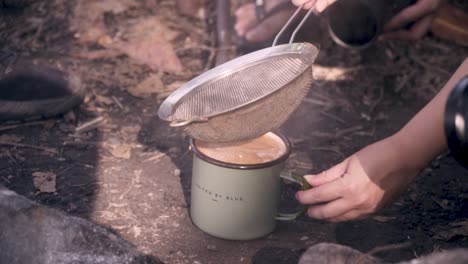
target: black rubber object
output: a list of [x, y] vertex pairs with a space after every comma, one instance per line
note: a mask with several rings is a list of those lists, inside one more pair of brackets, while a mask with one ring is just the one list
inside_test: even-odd
[[329, 26], [330, 33], [334, 36], [334, 40], [343, 46], [355, 48], [361, 48], [366, 47], [374, 41], [382, 31], [385, 24], [395, 15], [405, 8], [415, 3], [415, 0], [396, 0], [392, 1], [384, 0], [341, 0], [335, 2], [327, 8], [325, 13], [327, 17]]
[[460, 164], [466, 168], [468, 168], [468, 99], [468, 76], [460, 80], [450, 94], [447, 101], [445, 112], [445, 120], [444, 122], [446, 138], [448, 147], [452, 155]]
[[84, 90], [79, 78], [75, 75], [45, 66], [31, 65], [24, 66], [5, 75], [0, 80], [0, 120], [22, 120], [36, 118], [56, 116], [65, 112], [80, 104], [83, 100], [84, 96]]

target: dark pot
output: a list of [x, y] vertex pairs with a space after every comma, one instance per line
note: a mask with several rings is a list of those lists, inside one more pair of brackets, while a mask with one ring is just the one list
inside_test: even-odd
[[408, 6], [414, 3], [416, 0], [397, 0], [393, 1], [387, 0], [339, 0], [328, 7], [326, 14], [327, 14], [329, 32], [334, 41], [341, 46], [349, 48], [364, 48], [371, 44], [378, 36], [382, 31], [384, 25], [395, 15]]
[[445, 129], [447, 144], [450, 151], [454, 158], [462, 165], [466, 168], [468, 168], [468, 128], [467, 130], [468, 122], [468, 76], [457, 83], [456, 87], [451, 92], [447, 101], [445, 113]]

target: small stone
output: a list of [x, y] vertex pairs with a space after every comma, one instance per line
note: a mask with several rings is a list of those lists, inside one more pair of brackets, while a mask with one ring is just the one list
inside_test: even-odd
[[59, 123], [59, 127], [58, 125], [60, 131], [67, 133], [72, 131], [74, 129], [70, 127], [71, 126], [63, 123], [61, 123], [60, 125]]
[[308, 236], [304, 236], [299, 239], [302, 241], [308, 240]]
[[217, 251], [217, 247], [214, 245], [207, 245], [207, 249], [213, 251]]
[[64, 120], [68, 123], [75, 124], [77, 120], [77, 118], [74, 111], [72, 110], [69, 111], [64, 114]]
[[448, 206], [449, 202], [448, 200], [444, 199], [444, 201], [443, 199], [441, 203], [445, 206]]
[[178, 177], [182, 174], [181, 173], [180, 169], [175, 169], [173, 173], [174, 173], [174, 176]]
[[371, 120], [371, 116], [366, 113], [361, 113], [361, 118], [362, 118], [367, 121], [370, 121]]

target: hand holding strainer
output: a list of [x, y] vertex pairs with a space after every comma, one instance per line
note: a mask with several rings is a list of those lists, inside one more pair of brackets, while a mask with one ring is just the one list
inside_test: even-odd
[[252, 139], [260, 136], [282, 125], [305, 97], [312, 81], [312, 65], [318, 53], [318, 49], [310, 43], [293, 43], [296, 34], [312, 12], [311, 8], [294, 31], [288, 44], [276, 45], [280, 36], [296, 17], [302, 7], [299, 7], [277, 35], [272, 47], [264, 49], [245, 55], [216, 67], [193, 79], [174, 92], [164, 101], [159, 110], [158, 114], [161, 119], [171, 122], [169, 126], [182, 127], [192, 138], [208, 142], [231, 142]]

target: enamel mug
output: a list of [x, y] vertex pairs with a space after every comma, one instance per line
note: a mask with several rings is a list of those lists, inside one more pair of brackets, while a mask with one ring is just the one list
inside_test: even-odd
[[285, 162], [291, 151], [290, 144], [284, 136], [276, 134], [283, 142], [287, 149], [284, 154], [275, 160], [265, 163], [250, 165], [233, 164], [219, 161], [205, 155], [197, 149], [196, 139], [190, 142], [193, 153], [193, 162], [190, 211], [192, 222], [201, 230], [215, 237], [232, 240], [248, 240], [262, 237], [270, 233], [274, 230], [277, 221], [288, 221], [295, 220], [306, 211], [306, 206], [301, 206], [296, 213], [287, 214], [279, 213], [278, 208], [280, 197], [281, 178], [297, 183], [305, 190], [310, 187], [303, 177], [291, 174], [285, 167]]

